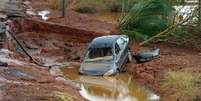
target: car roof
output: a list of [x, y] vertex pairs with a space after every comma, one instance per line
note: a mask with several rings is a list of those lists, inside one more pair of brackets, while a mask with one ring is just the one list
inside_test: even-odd
[[116, 42], [117, 39], [121, 37], [121, 35], [110, 35], [106, 36], [103, 36], [95, 38], [91, 43], [89, 47], [90, 49], [97, 48], [109, 47], [113, 47], [113, 46]]

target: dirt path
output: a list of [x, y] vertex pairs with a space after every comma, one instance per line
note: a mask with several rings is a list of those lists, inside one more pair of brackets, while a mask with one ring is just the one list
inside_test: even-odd
[[[92, 15], [81, 14], [71, 10], [66, 10], [66, 17], [64, 18], [61, 17], [61, 11], [52, 9], [51, 8], [46, 0], [40, 1], [42, 0], [36, 0], [31, 2], [31, 6], [32, 6], [35, 12], [42, 11], [42, 10], [46, 10], [50, 11], [50, 19], [47, 21], [52, 22], [65, 25], [70, 26], [74, 28], [90, 31], [93, 31], [95, 33], [99, 33], [107, 35], [109, 34], [113, 34], [117, 32], [117, 25], [98, 20], [93, 17], [90, 16]], [[42, 19], [39, 17], [35, 18], [38, 19]]]

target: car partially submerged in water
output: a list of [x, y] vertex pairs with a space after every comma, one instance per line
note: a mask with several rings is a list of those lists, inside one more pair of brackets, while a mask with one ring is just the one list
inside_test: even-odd
[[113, 75], [124, 70], [124, 65], [129, 62], [130, 62], [132, 58], [130, 50], [128, 44], [129, 44], [129, 40], [128, 36], [124, 35], [110, 35], [108, 36], [104, 36], [96, 38], [92, 41], [87, 50], [85, 54], [85, 57], [83, 62], [81, 65], [79, 72], [80, 74], [98, 76], [108, 76]]

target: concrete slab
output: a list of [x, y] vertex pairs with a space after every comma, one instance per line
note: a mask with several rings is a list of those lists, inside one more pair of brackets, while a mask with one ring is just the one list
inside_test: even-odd
[[22, 13], [21, 0], [0, 0], [0, 12], [5, 14], [9, 16], [24, 16], [23, 11]]
[[5, 4], [6, 4], [8, 0], [0, 0], [0, 10], [1, 12], [4, 8], [5, 10]]

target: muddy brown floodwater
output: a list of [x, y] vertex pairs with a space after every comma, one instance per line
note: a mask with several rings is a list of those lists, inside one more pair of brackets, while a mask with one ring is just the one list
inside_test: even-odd
[[119, 74], [115, 76], [109, 77], [101, 77], [89, 76], [79, 75], [78, 70], [79, 70], [79, 66], [71, 66], [67, 67], [61, 68], [65, 76], [69, 78], [78, 84], [80, 88], [80, 95], [84, 97], [86, 99], [90, 101], [159, 101], [160, 99], [160, 97], [158, 96], [153, 92], [144, 87], [140, 86], [133, 78], [132, 80], [132, 76], [126, 73]]

